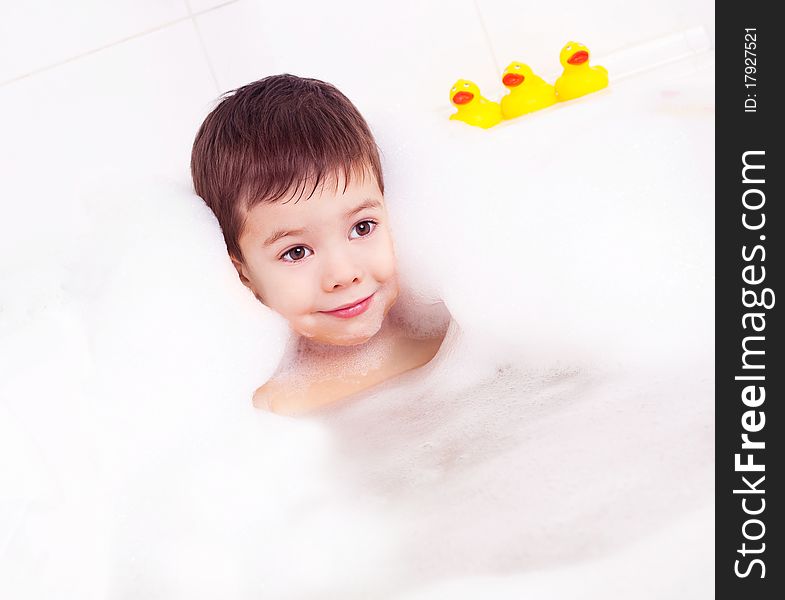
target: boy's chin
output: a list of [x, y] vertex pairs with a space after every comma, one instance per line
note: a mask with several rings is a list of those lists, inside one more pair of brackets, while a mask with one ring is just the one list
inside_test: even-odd
[[346, 327], [345, 331], [300, 331], [299, 333], [310, 340], [316, 343], [338, 346], [353, 346], [363, 344], [369, 341], [381, 328], [379, 324], [367, 324], [363, 327], [356, 328], [350, 327]]
[[331, 345], [336, 346], [348, 347], [361, 345], [369, 341], [372, 336], [369, 337], [345, 339], [337, 339], [333, 338], [324, 340], [323, 343]]
[[346, 334], [327, 334], [314, 337], [312, 339], [317, 342], [338, 346], [354, 346], [363, 344], [367, 342], [378, 332], [379, 328], [374, 328], [373, 331], [366, 331], [354, 333], [347, 332]]

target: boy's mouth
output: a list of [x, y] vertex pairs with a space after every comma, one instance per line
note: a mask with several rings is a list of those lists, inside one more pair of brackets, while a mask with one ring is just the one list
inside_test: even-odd
[[325, 314], [341, 318], [350, 318], [359, 315], [367, 310], [375, 293], [367, 297], [352, 304], [345, 305], [336, 309], [329, 311], [319, 311]]

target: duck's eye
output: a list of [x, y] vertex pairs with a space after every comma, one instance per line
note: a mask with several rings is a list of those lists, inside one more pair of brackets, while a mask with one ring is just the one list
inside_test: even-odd
[[567, 46], [566, 50], [568, 51], [572, 50], [572, 46]]
[[451, 91], [455, 92], [457, 88], [455, 87], [453, 87]]
[[465, 82], [464, 87], [469, 87], [469, 85], [470, 84], [466, 83]]
[[515, 65], [514, 69], [515, 68], [516, 69], [520, 69], [520, 65]]

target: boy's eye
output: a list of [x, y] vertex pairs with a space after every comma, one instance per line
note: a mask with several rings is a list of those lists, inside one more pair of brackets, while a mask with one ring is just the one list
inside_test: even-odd
[[357, 231], [360, 237], [367, 236], [374, 229], [377, 224], [375, 221], [370, 220], [366, 220], [360, 222], [353, 227], [352, 231]]
[[[283, 262], [298, 262], [311, 255], [313, 251], [304, 246], [297, 246], [288, 250], [281, 255], [280, 258]], [[365, 220], [356, 224], [352, 229], [353, 232], [357, 231], [358, 235], [353, 237], [354, 240], [358, 237], [365, 237], [371, 233], [379, 223], [373, 220]], [[311, 254], [306, 254], [307, 252]]]
[[[280, 258], [285, 262], [297, 262], [301, 260], [306, 257], [305, 252], [306, 250], [312, 252], [303, 246], [297, 246], [285, 252]], [[286, 259], [287, 256], [291, 256], [289, 260]]]

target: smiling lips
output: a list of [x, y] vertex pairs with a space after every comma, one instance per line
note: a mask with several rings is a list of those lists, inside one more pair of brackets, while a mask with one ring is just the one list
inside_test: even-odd
[[352, 305], [345, 306], [332, 311], [320, 311], [321, 313], [341, 318], [351, 318], [365, 312], [369, 307], [374, 294]]

